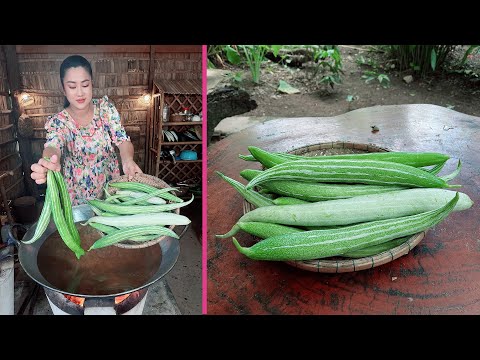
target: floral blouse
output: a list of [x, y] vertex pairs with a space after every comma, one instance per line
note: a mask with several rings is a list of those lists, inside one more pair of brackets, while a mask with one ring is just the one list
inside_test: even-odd
[[120, 175], [119, 165], [113, 144], [117, 146], [130, 139], [120, 121], [119, 113], [113, 104], [105, 97], [92, 100], [95, 107], [93, 121], [85, 127], [79, 127], [75, 121], [65, 109], [54, 115], [48, 117], [45, 127], [47, 131], [45, 147], [55, 147], [61, 150], [62, 158], [62, 170], [73, 206], [84, 203], [101, 195], [105, 183]]

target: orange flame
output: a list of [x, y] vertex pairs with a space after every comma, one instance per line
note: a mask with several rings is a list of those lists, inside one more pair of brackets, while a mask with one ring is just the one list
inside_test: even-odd
[[[85, 300], [85, 298], [68, 295], [64, 295], [68, 300], [78, 305], [83, 307]], [[120, 303], [122, 302], [131, 295], [135, 295], [136, 293], [137, 297], [139, 293], [137, 290], [136, 292], [123, 295], [115, 297], [114, 301], [115, 305]]]
[[84, 301], [85, 303], [85, 298], [81, 297], [72, 296], [68, 295], [64, 295], [68, 300], [74, 303], [83, 307]]
[[123, 295], [115, 297], [115, 304], [119, 304], [120, 303], [130, 296], [132, 294], [127, 294]]

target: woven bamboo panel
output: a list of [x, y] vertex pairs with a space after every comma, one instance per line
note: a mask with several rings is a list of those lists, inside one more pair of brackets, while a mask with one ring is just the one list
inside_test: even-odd
[[202, 100], [201, 95], [194, 95], [172, 94], [165, 94], [165, 101], [168, 105], [170, 109], [170, 114], [181, 112], [183, 108], [188, 107], [193, 114], [197, 114], [201, 111], [202, 107]]
[[8, 199], [14, 199], [24, 194], [25, 189], [24, 186], [23, 176], [22, 161], [18, 153], [12, 153], [5, 157], [0, 158], [0, 171], [13, 171], [13, 176], [7, 176], [2, 179], [2, 183], [5, 189], [6, 193]]
[[7, 125], [11, 124], [11, 117], [9, 113], [1, 113], [0, 111], [0, 127], [3, 127]]
[[[151, 93], [149, 80], [157, 78], [162, 79], [181, 79], [196, 80], [201, 93], [202, 60], [201, 52], [192, 53], [184, 52], [154, 52], [155, 63], [151, 64], [149, 51], [143, 52], [87, 52], [77, 51], [91, 62], [92, 67], [94, 88], [92, 97], [97, 98], [107, 95], [116, 106], [120, 114], [123, 126], [140, 128], [134, 134], [130, 134], [135, 150], [135, 160], [145, 172], [148, 166], [145, 157], [146, 150], [149, 148], [147, 123], [150, 123], [149, 105], [139, 101], [140, 97], [146, 93]], [[63, 90], [60, 82], [59, 69], [62, 61], [73, 52], [60, 53], [56, 50], [52, 53], [41, 50], [49, 46], [40, 45], [38, 54], [31, 46], [28, 51], [19, 51], [17, 55], [21, 90], [30, 93], [34, 99], [34, 103], [23, 109], [31, 120], [34, 132], [27, 137], [30, 142], [32, 156], [36, 161], [42, 154], [45, 135], [44, 125], [48, 116], [62, 110], [64, 99]], [[201, 108], [201, 96], [196, 100], [180, 98], [171, 101], [174, 105], [174, 111], [179, 111], [184, 107], [189, 107], [198, 114]], [[8, 116], [0, 116], [0, 121], [7, 125]], [[0, 96], [0, 107], [2, 103], [9, 104]], [[0, 80], [0, 92], [3, 85]], [[69, 46], [70, 50], [76, 46]], [[154, 73], [150, 74], [151, 69]]]
[[202, 76], [202, 64], [201, 53], [156, 53], [155, 62], [155, 81], [168, 80], [201, 80]]
[[5, 188], [11, 187], [18, 179], [22, 178], [22, 166], [21, 159], [19, 155], [14, 153], [9, 156], [0, 162], [0, 171], [14, 171], [14, 176], [8, 176], [3, 179], [3, 184]]
[[[5, 56], [3, 52], [3, 48], [0, 48], [0, 93], [7, 93], [8, 95], [8, 83], [7, 74], [6, 61]], [[5, 107], [0, 107], [0, 109], [7, 109], [6, 105]], [[2, 96], [6, 97], [6, 94]]]
[[0, 127], [0, 144], [2, 144], [14, 139], [14, 128], [13, 124], [11, 124], [4, 126]]
[[0, 144], [0, 159], [2, 159], [7, 156], [17, 153], [17, 142], [12, 140], [13, 141], [8, 141], [10, 142]]
[[192, 178], [201, 177], [202, 170], [202, 166], [201, 162], [178, 162], [174, 163], [165, 161], [166, 162], [160, 162], [159, 173], [158, 177], [171, 184], [175, 184], [179, 182], [185, 181]]

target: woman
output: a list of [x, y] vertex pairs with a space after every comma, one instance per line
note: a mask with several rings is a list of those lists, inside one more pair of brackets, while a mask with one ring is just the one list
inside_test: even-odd
[[[42, 158], [36, 163], [31, 166], [32, 173], [31, 177], [38, 185], [46, 182], [47, 170], [62, 171], [67, 184], [67, 188], [73, 205], [78, 205], [97, 197], [101, 194], [105, 183], [120, 175], [118, 160], [113, 145], [119, 148], [123, 172], [130, 177], [142, 172], [133, 159], [134, 149], [129, 137], [120, 122], [120, 117], [118, 111], [105, 95], [102, 99], [93, 99], [92, 69], [90, 64], [83, 56], [74, 55], [66, 58], [62, 63], [60, 69], [60, 77], [66, 99], [64, 109], [60, 112], [48, 118], [45, 127], [47, 134]], [[50, 158], [49, 162], [45, 157]]]

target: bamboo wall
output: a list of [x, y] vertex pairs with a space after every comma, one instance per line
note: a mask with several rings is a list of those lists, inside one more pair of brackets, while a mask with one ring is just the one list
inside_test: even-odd
[[94, 99], [107, 95], [117, 107], [123, 124], [132, 140], [135, 150], [135, 160], [145, 172], [146, 134], [147, 119], [150, 115], [149, 105], [143, 103], [140, 99], [143, 94], [150, 93], [152, 80], [163, 79], [173, 80], [180, 79], [201, 79], [201, 46], [148, 45], [96, 46], [75, 45], [61, 46], [35, 45], [16, 45], [21, 90], [29, 93], [34, 99], [33, 104], [24, 107], [20, 110], [27, 115], [33, 127], [33, 132], [26, 134], [31, 152], [31, 162], [36, 162], [41, 156], [45, 139], [44, 125], [48, 116], [62, 110], [64, 98], [59, 75], [59, 69], [62, 62], [68, 55], [79, 54], [88, 59], [92, 65], [93, 75]]
[[4, 187], [7, 199], [13, 199], [23, 194], [24, 190], [23, 173], [21, 159], [18, 152], [18, 145], [16, 139], [15, 128], [9, 91], [9, 86], [7, 73], [6, 60], [3, 48], [0, 48], [0, 168], [1, 184]]

